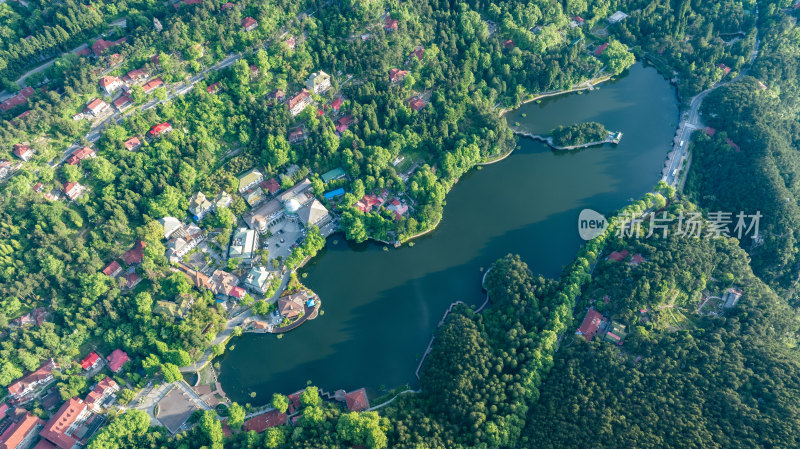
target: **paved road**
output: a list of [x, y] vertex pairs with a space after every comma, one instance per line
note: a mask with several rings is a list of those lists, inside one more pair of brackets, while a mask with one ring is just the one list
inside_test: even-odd
[[[231, 335], [234, 329], [242, 324], [245, 320], [253, 315], [252, 309], [248, 309], [233, 317], [227, 321], [225, 329], [216, 336], [212, 343], [212, 346], [225, 342]], [[199, 371], [208, 364], [212, 357], [212, 351], [210, 347], [198, 361], [191, 365], [185, 367], [181, 367], [180, 371], [184, 373], [190, 373]], [[290, 279], [291, 272], [286, 272], [283, 277], [281, 285], [270, 300], [275, 300], [285, 289]]]
[[[699, 110], [705, 97], [712, 91], [724, 85], [736, 82], [748, 74], [759, 52], [760, 44], [759, 31], [756, 24], [756, 37], [753, 49], [750, 54], [749, 65], [735, 79], [725, 82], [720, 82], [708, 89], [701, 92], [692, 98], [689, 109], [679, 126], [675, 143], [675, 147], [668, 160], [667, 165], [667, 170], [662, 179], [670, 185], [675, 187], [680, 177], [680, 172], [682, 168], [682, 162], [686, 155], [689, 139], [692, 133], [702, 125], [699, 119]], [[758, 6], [756, 3], [756, 22], [758, 19]]]

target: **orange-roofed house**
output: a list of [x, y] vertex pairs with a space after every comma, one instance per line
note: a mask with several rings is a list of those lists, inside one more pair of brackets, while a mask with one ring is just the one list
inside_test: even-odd
[[142, 144], [140, 139], [137, 137], [132, 137], [124, 142], [124, 143], [126, 150], [130, 151], [134, 151], [141, 147]]
[[620, 252], [615, 251], [611, 253], [608, 257], [608, 260], [613, 261], [620, 262], [627, 258], [628, 254], [629, 254], [627, 250], [624, 250]]
[[42, 420], [26, 411], [23, 418], [12, 424], [0, 434], [0, 449], [25, 449], [31, 445], [37, 435], [37, 431], [43, 424]]
[[588, 341], [591, 341], [597, 333], [600, 325], [602, 324], [603, 318], [601, 314], [591, 307], [587, 312], [587, 313], [580, 327], [577, 329], [576, 334], [581, 335]]
[[405, 77], [408, 73], [408, 71], [402, 70], [395, 68], [394, 68], [389, 71], [389, 77], [392, 82], [395, 83], [401, 82]]
[[78, 398], [72, 398], [64, 403], [45, 425], [39, 435], [51, 442], [60, 449], [71, 449], [79, 442], [79, 438], [74, 434], [78, 428], [91, 414], [87, 405], [84, 401]]
[[256, 29], [258, 25], [258, 23], [254, 18], [247, 16], [249, 17], [245, 17], [242, 21], [242, 25], [245, 31], [251, 31]]
[[607, 48], [609, 44], [607, 42], [596, 47], [593, 53], [594, 55], [598, 57], [602, 55]]
[[107, 376], [96, 384], [92, 390], [87, 395], [85, 402], [90, 409], [98, 414], [112, 399], [112, 396], [120, 390], [120, 388], [116, 381]]
[[301, 113], [309, 105], [313, 102], [313, 98], [311, 96], [309, 90], [304, 89], [295, 96], [289, 100], [288, 106], [290, 112], [293, 117]]
[[115, 260], [113, 260], [100, 271], [107, 276], [112, 277], [116, 277], [122, 272], [122, 268], [120, 264]]
[[68, 199], [72, 201], [79, 197], [85, 190], [84, 186], [76, 182], [66, 182], [64, 186], [63, 190]]
[[94, 116], [98, 116], [109, 109], [110, 107], [106, 102], [101, 99], [97, 98], [90, 101], [86, 106], [85, 111], [93, 115]]
[[419, 111], [424, 108], [427, 104], [423, 99], [416, 97], [415, 97], [408, 101], [408, 107], [414, 111]]
[[289, 402], [289, 406], [288, 410], [290, 414], [294, 413], [299, 410], [301, 405], [300, 396], [304, 390], [300, 390], [287, 396]]
[[147, 244], [143, 241], [137, 241], [132, 249], [126, 252], [123, 256], [123, 261], [128, 265], [140, 264], [143, 260], [143, 251]]
[[360, 389], [346, 394], [345, 397], [345, 401], [348, 409], [352, 411], [359, 412], [365, 410], [369, 408], [369, 403], [365, 388]]
[[397, 19], [392, 19], [390, 15], [387, 14], [384, 25], [384, 30], [387, 31], [396, 31], [398, 28], [398, 23], [399, 23]]
[[96, 352], [91, 352], [88, 356], [81, 361], [80, 364], [83, 370], [90, 370], [94, 368], [99, 364], [101, 360], [99, 356]]
[[257, 433], [263, 432], [268, 428], [269, 428], [287, 424], [287, 416], [285, 413], [281, 413], [277, 410], [272, 410], [268, 412], [254, 417], [244, 422], [243, 426], [243, 430], [248, 431], [253, 431]]
[[32, 157], [34, 153], [29, 145], [19, 144], [15, 144], [13, 148], [13, 154], [23, 161], [29, 161]]
[[54, 379], [52, 372], [55, 369], [59, 366], [51, 359], [42, 365], [36, 370], [13, 383], [7, 388], [10, 396], [15, 399], [22, 398], [35, 390], [39, 387], [46, 384]]
[[172, 131], [172, 127], [170, 123], [165, 122], [153, 126], [147, 134], [151, 137], [157, 137]]
[[142, 87], [145, 93], [149, 93], [156, 88], [161, 86], [164, 84], [161, 78], [160, 77], [152, 80], [144, 84]]
[[118, 89], [124, 86], [123, 81], [119, 78], [115, 76], [105, 76], [99, 80], [100, 87], [104, 90], [106, 94], [111, 95]]
[[264, 181], [259, 185], [263, 188], [262, 189], [266, 190], [273, 195], [281, 189], [280, 184], [273, 177], [268, 180]]
[[109, 368], [112, 372], [116, 373], [120, 371], [123, 365], [129, 361], [129, 358], [126, 352], [125, 352], [120, 349], [115, 349], [107, 358]]
[[95, 151], [89, 147], [85, 146], [75, 151], [67, 158], [66, 163], [70, 165], [76, 165], [85, 159], [93, 158], [97, 157]]
[[133, 101], [129, 93], [125, 93], [113, 101], [113, 105], [118, 111], [122, 111], [132, 105]]

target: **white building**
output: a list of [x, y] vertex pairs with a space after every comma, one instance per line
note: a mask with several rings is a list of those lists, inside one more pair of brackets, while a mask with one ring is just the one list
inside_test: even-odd
[[245, 262], [251, 261], [258, 246], [258, 235], [255, 230], [243, 228], [238, 228], [233, 236], [229, 250], [229, 258], [239, 259]]
[[316, 94], [322, 94], [328, 90], [331, 86], [330, 75], [329, 75], [323, 71], [317, 71], [319, 72], [312, 73], [306, 81], [306, 86], [308, 89]]
[[195, 220], [199, 221], [203, 219], [212, 209], [213, 205], [202, 192], [197, 192], [189, 199], [189, 212], [191, 213]]
[[245, 287], [250, 290], [261, 294], [265, 294], [269, 287], [270, 282], [274, 276], [266, 267], [260, 266], [262, 267], [254, 267], [250, 270], [245, 279]]

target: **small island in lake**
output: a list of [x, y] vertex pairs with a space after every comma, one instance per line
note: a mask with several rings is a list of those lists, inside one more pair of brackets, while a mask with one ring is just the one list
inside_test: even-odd
[[554, 129], [550, 133], [555, 147], [570, 148], [605, 143], [618, 143], [621, 137], [622, 133], [610, 132], [601, 123], [593, 122], [587, 122], [566, 126], [560, 126]]
[[624, 133], [620, 132], [608, 131], [602, 124], [595, 122], [585, 122], [587, 123], [576, 124], [568, 126], [560, 126], [552, 130], [549, 136], [536, 135], [526, 131], [520, 130], [517, 123], [512, 129], [516, 134], [545, 142], [555, 150], [571, 150], [589, 147], [608, 143], [615, 144], [619, 144]]

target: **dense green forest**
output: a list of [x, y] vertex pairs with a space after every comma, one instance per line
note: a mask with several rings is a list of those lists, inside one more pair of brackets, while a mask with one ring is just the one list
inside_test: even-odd
[[[589, 344], [580, 336], [566, 335], [539, 401], [531, 410], [524, 437], [532, 447], [554, 448], [577, 446], [665, 448], [692, 447], [796, 447], [799, 422], [795, 417], [800, 391], [800, 361], [796, 346], [798, 314], [750, 271], [745, 254], [734, 239], [700, 239], [674, 235], [675, 225], [669, 238], [638, 238], [612, 239], [607, 248], [644, 256], [644, 261], [633, 265], [631, 258], [618, 262], [611, 260], [600, 262], [582, 295], [607, 317], [627, 325], [629, 333], [621, 347], [597, 338]], [[712, 301], [699, 308], [704, 296], [720, 296], [729, 288], [739, 288], [744, 295], [734, 308], [725, 309]], [[674, 217], [680, 211], [690, 212], [694, 205], [675, 201], [666, 211]]]
[[746, 239], [740, 243], [753, 259], [753, 268], [757, 275], [796, 305], [795, 285], [797, 280], [798, 260], [798, 226], [800, 222], [800, 188], [796, 181], [800, 168], [797, 146], [800, 136], [798, 125], [798, 77], [800, 66], [797, 53], [793, 50], [800, 41], [794, 22], [796, 18], [781, 14], [763, 18], [760, 26], [762, 37], [761, 52], [747, 78], [713, 91], [703, 103], [703, 120], [709, 127], [705, 133], [694, 133], [692, 167], [685, 187], [694, 200], [707, 211], [762, 213], [760, 239]]
[[555, 145], [564, 147], [602, 141], [608, 137], [608, 131], [602, 123], [592, 122], [587, 122], [566, 126], [560, 126], [552, 130], [550, 134]]

